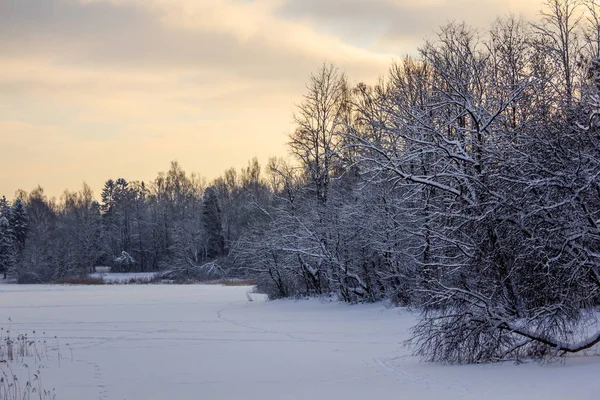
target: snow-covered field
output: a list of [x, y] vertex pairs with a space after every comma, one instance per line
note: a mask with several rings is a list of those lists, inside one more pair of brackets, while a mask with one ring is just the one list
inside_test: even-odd
[[266, 302], [260, 295], [252, 294], [252, 303], [248, 298], [249, 287], [226, 287], [215, 285], [183, 285], [33, 286], [1, 285], [0, 290], [0, 325], [7, 327], [9, 317], [14, 332], [46, 332], [47, 337], [57, 336], [63, 360], [59, 368], [53, 348], [42, 372], [44, 387], [55, 387], [58, 400], [242, 399], [246, 400], [319, 399], [478, 399], [600, 399], [600, 357], [575, 357], [564, 363], [546, 364], [503, 364], [479, 366], [444, 366], [421, 363], [400, 346], [415, 319], [414, 315], [403, 309], [387, 309], [381, 305], [364, 305], [352, 306], [315, 300]]

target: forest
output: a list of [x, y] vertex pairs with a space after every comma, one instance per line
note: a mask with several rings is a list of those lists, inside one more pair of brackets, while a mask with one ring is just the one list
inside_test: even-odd
[[256, 280], [258, 290], [271, 298], [333, 296], [348, 303], [384, 301], [423, 312], [408, 344], [422, 359], [445, 363], [474, 363], [528, 359], [545, 360], [592, 347], [600, 341], [597, 318], [600, 299], [600, 6], [595, 0], [548, 0], [537, 22], [511, 15], [499, 18], [485, 31], [455, 21], [440, 28], [435, 38], [424, 43], [417, 54], [398, 59], [374, 85], [354, 83], [334, 65], [325, 63], [310, 76], [294, 114], [295, 129], [288, 135], [289, 158], [272, 158], [262, 167], [255, 158], [239, 172], [232, 168], [210, 182], [187, 172], [176, 162], [149, 183], [121, 178], [107, 180], [98, 200], [86, 184], [80, 191], [67, 191], [58, 199], [48, 199], [40, 186], [29, 192], [19, 191], [12, 201], [0, 200], [0, 272], [23, 283], [51, 282], [91, 272], [95, 266], [111, 266], [114, 271], [164, 271], [179, 277], [245, 276]]

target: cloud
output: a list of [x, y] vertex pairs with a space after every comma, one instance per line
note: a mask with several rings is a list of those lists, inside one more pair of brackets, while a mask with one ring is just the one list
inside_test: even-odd
[[85, 178], [97, 190], [108, 177], [150, 180], [173, 159], [178, 159], [185, 168], [213, 178], [230, 166], [242, 166], [255, 154], [264, 162], [268, 156], [285, 153], [285, 132], [290, 130], [294, 103], [300, 101], [308, 75], [324, 61], [335, 62], [354, 81], [373, 81], [386, 72], [392, 59], [411, 49], [425, 32], [430, 32], [440, 21], [458, 14], [476, 20], [503, 11], [503, 0], [478, 1], [470, 0], [375, 0], [371, 1], [313, 0], [0, 0], [0, 169], [12, 172], [0, 178], [0, 194], [12, 195], [18, 187], [29, 189], [39, 183], [55, 196], [65, 188], [77, 188]]
[[278, 10], [279, 15], [285, 18], [311, 24], [318, 29], [327, 29], [338, 34], [347, 41], [367, 45], [373, 50], [402, 53], [413, 52], [422, 43], [424, 38], [434, 35], [438, 27], [450, 21], [464, 21], [476, 27], [483, 27], [496, 18], [510, 12], [530, 18], [534, 17], [541, 6], [543, 0], [522, 1], [518, 0], [358, 0], [354, 1], [340, 0], [286, 0]]
[[80, 2], [73, 0], [5, 0], [0, 35], [11, 38], [0, 43], [2, 54], [13, 56], [31, 52], [49, 57], [59, 57], [62, 63], [121, 66], [130, 68], [141, 66], [158, 70], [178, 68], [217, 71], [226, 70], [235, 75], [252, 79], [293, 79], [300, 73], [305, 74], [325, 59], [333, 59], [362, 74], [372, 73], [379, 66], [389, 62], [393, 55], [374, 52], [347, 44], [334, 36], [316, 32], [301, 24], [279, 18], [274, 14], [276, 3], [260, 0], [249, 2], [226, 0], [203, 1], [177, 0], [88, 0]]

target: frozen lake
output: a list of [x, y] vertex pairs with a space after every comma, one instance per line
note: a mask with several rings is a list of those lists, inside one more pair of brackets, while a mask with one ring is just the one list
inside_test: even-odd
[[[0, 325], [6, 328], [10, 317], [13, 332], [41, 335], [45, 331], [52, 348], [41, 372], [45, 388], [55, 387], [58, 400], [242, 399], [246, 400], [317, 399], [523, 399], [598, 399], [600, 395], [600, 357], [574, 357], [566, 362], [545, 365], [531, 364], [515, 365], [510, 363], [484, 366], [444, 366], [421, 363], [401, 347], [416, 317], [404, 309], [389, 309], [380, 304], [352, 306], [315, 300], [267, 302], [262, 296], [253, 294], [248, 298], [249, 287], [227, 287], [215, 285], [117, 285], [95, 286], [32, 286], [0, 285]], [[61, 363], [58, 367], [56, 343], [60, 345]]]

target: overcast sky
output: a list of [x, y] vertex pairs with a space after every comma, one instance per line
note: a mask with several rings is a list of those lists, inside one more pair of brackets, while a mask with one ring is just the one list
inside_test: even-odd
[[436, 28], [450, 20], [464, 21], [475, 26], [484, 26], [497, 17], [511, 12], [531, 18], [536, 16], [542, 0], [0, 0], [0, 194], [12, 198], [18, 188], [30, 190], [39, 184], [52, 196], [59, 196], [64, 189], [79, 189], [85, 180], [98, 192], [105, 179], [121, 177], [131, 180], [152, 180], [158, 171], [168, 169], [170, 160], [178, 160], [185, 170], [212, 179], [231, 166], [240, 167], [255, 155], [263, 164], [270, 155], [285, 156], [286, 133], [290, 131], [294, 103], [300, 102], [308, 75], [326, 61], [333, 62], [348, 75], [351, 82], [372, 82], [385, 73], [392, 60], [414, 51]]

